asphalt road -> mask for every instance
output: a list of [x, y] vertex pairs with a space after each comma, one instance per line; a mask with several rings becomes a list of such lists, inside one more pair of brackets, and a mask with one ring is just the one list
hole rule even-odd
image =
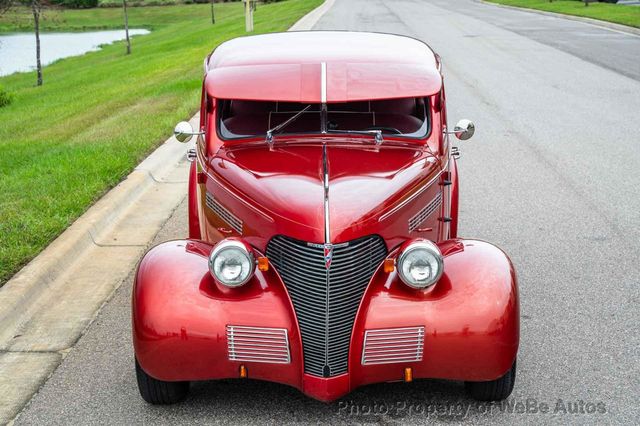
[[[514, 413], [502, 406], [477, 404], [465, 398], [461, 383], [434, 381], [369, 386], [356, 391], [337, 403], [326, 405], [306, 398], [293, 388], [268, 383], [228, 381], [194, 384], [190, 398], [176, 407], [152, 407], [137, 396], [130, 339], [129, 298], [132, 280], [126, 281], [18, 419], [16, 424], [109, 423], [336, 423], [340, 422], [421, 423], [431, 420], [475, 423], [639, 424], [640, 416], [637, 400], [640, 389], [639, 319], [640, 155], [638, 128], [640, 109], [640, 38], [570, 21], [495, 7], [467, 0], [339, 0], [315, 28], [381, 31], [407, 34], [428, 41], [444, 60], [450, 120], [472, 118], [478, 128], [474, 139], [458, 144], [461, 148], [461, 235], [493, 241], [510, 254], [520, 275], [522, 333], [516, 388], [510, 400]], [[160, 233], [156, 241], [187, 235], [184, 202]], [[550, 412], [541, 413], [544, 403]]]

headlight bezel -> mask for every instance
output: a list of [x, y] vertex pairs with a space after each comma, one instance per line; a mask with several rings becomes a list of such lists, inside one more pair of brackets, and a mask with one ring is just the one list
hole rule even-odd
[[[405, 244], [400, 250], [396, 262], [396, 270], [401, 281], [410, 288], [418, 290], [423, 290], [431, 288], [439, 281], [443, 274], [444, 270], [444, 260], [441, 252], [437, 245], [430, 240], [422, 239], [416, 239]], [[404, 264], [409, 254], [410, 254], [418, 250], [423, 250], [433, 257], [437, 266], [437, 272], [426, 284], [419, 284], [407, 277], [404, 272]]]
[[[245, 285], [254, 277], [257, 264], [256, 257], [253, 248], [241, 240], [228, 238], [223, 240], [216, 244], [209, 255], [208, 261], [209, 271], [214, 280], [221, 285], [228, 288], [237, 288]], [[220, 278], [216, 273], [215, 264], [216, 258], [222, 253], [228, 250], [239, 250], [247, 259], [249, 264], [247, 276], [242, 280], [235, 282], [230, 282]]]

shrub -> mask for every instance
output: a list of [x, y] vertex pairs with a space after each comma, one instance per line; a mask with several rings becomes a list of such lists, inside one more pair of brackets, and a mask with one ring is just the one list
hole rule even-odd
[[13, 95], [7, 91], [0, 85], [0, 108], [1, 108], [8, 105], [12, 102], [13, 98]]
[[94, 8], [98, 6], [99, 0], [52, 0], [52, 3], [66, 8], [77, 9], [81, 9]]

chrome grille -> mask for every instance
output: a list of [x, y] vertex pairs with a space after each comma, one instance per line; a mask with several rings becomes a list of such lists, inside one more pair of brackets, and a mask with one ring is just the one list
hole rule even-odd
[[351, 333], [357, 310], [364, 292], [375, 270], [387, 255], [386, 245], [379, 236], [370, 236], [333, 246], [333, 258], [327, 271], [323, 245], [308, 243], [277, 235], [268, 244], [266, 254], [281, 276], [292, 300], [299, 324], [303, 346], [305, 372], [313, 375], [326, 377], [338, 375], [347, 371]]
[[365, 331], [362, 359], [362, 364], [366, 365], [421, 361], [423, 357], [424, 339], [424, 327], [412, 327], [385, 329], [378, 329]]
[[227, 209], [218, 202], [213, 196], [213, 195], [208, 192], [206, 194], [206, 205], [223, 220], [232, 228], [240, 234], [242, 234], [243, 228], [243, 222]]
[[229, 360], [236, 361], [255, 362], [278, 363], [290, 363], [290, 355], [288, 338], [286, 329], [227, 325], [226, 331]]
[[417, 228], [421, 224], [432, 214], [438, 209], [442, 202], [442, 193], [438, 192], [434, 199], [428, 203], [425, 207], [413, 216], [409, 221], [409, 232], [411, 232]]

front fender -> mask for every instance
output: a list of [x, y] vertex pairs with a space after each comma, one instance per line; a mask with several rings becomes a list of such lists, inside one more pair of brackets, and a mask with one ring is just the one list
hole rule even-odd
[[354, 329], [350, 358], [351, 366], [360, 365], [365, 330], [415, 326], [425, 326], [423, 361], [391, 365], [364, 365], [360, 368], [352, 370], [352, 380], [359, 384], [401, 379], [404, 367], [412, 367], [414, 378], [437, 378], [474, 381], [486, 381], [498, 378], [510, 369], [516, 357], [519, 341], [519, 304], [516, 274], [512, 264], [507, 256], [498, 248], [486, 242], [471, 240], [449, 240], [438, 244], [444, 256], [444, 274], [437, 284], [427, 290], [415, 290], [401, 282], [396, 271], [387, 274], [380, 267], [373, 277], [361, 304]]
[[[291, 385], [320, 400], [331, 401], [364, 384], [402, 380], [405, 367], [412, 367], [414, 378], [436, 378], [477, 381], [492, 380], [501, 376], [510, 368], [516, 356], [519, 338], [519, 310], [516, 276], [510, 261], [501, 250], [485, 242], [469, 240], [451, 240], [438, 244], [444, 256], [444, 274], [438, 283], [427, 291], [411, 289], [400, 281], [395, 271], [388, 273], [379, 267], [365, 292], [354, 323], [349, 356], [349, 373], [325, 379], [305, 374], [301, 338], [293, 306], [280, 277], [272, 266], [267, 272], [257, 271], [252, 280], [243, 287], [231, 289], [219, 285], [211, 277], [208, 268], [208, 257], [212, 246], [203, 242], [187, 240], [164, 243], [150, 250], [141, 261], [135, 279], [132, 304], [133, 338], [135, 353], [142, 368], [152, 377], [167, 381], [220, 379], [239, 377], [239, 365], [246, 364], [250, 377]], [[227, 325], [286, 329], [290, 345], [290, 362], [285, 364], [231, 361], [228, 354]], [[411, 327], [425, 328], [423, 359], [414, 361], [385, 364], [362, 365], [363, 342], [365, 330]]]
[[266, 272], [257, 271], [249, 283], [239, 288], [230, 289], [215, 282], [209, 273], [208, 259], [212, 246], [201, 241], [179, 240], [164, 243], [152, 248], [140, 262], [136, 275], [132, 298], [132, 327], [135, 355], [144, 371], [156, 379], [167, 381], [202, 380], [239, 377], [240, 362], [230, 361], [227, 351], [227, 325], [269, 327], [286, 329], [290, 343], [290, 364], [254, 363], [249, 371], [251, 376], [301, 387], [302, 357], [299, 331], [290, 301], [278, 274], [271, 268]]

